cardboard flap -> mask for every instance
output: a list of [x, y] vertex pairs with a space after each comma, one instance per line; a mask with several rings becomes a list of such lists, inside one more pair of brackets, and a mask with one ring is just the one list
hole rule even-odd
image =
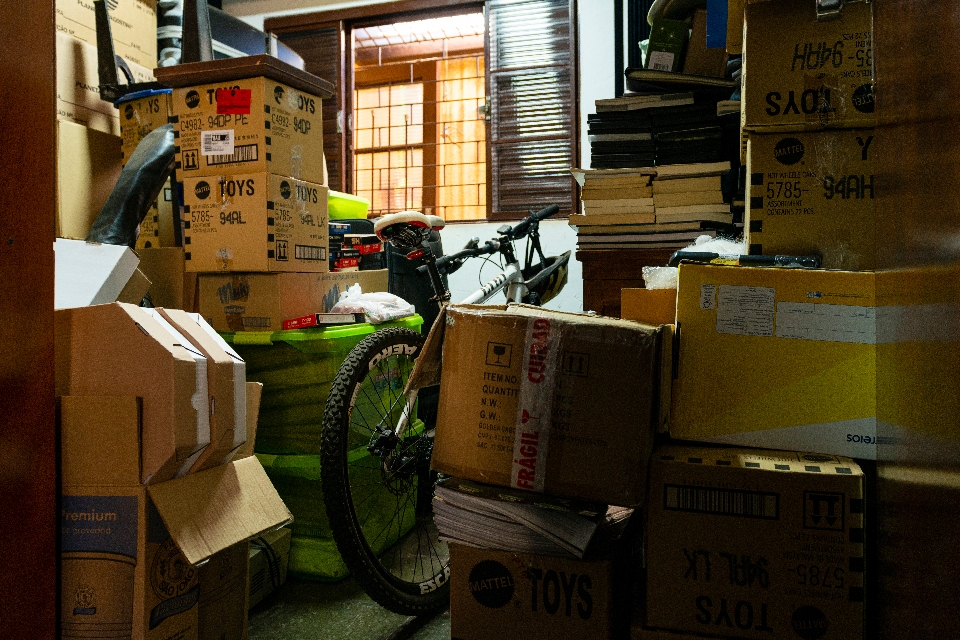
[[444, 309], [437, 317], [428, 335], [420, 355], [416, 360], [403, 394], [407, 395], [412, 391], [435, 385], [439, 385], [441, 377], [442, 353], [442, 348], [446, 323], [446, 310]]
[[171, 536], [189, 563], [195, 564], [230, 546], [291, 521], [293, 517], [271, 483], [256, 457], [249, 457], [171, 481], [149, 486], [148, 492]]

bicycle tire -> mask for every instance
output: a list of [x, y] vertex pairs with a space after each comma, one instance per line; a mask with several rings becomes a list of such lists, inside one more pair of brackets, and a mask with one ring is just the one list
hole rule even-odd
[[334, 379], [325, 412], [321, 442], [321, 479], [324, 503], [333, 536], [345, 564], [363, 590], [382, 607], [403, 615], [419, 615], [439, 610], [449, 602], [449, 554], [445, 543], [438, 540], [432, 513], [432, 498], [436, 475], [429, 470], [429, 458], [432, 451], [432, 435], [419, 420], [412, 424], [407, 436], [380, 449], [368, 450], [377, 431], [374, 419], [393, 431], [403, 403], [402, 392], [414, 361], [423, 346], [425, 337], [411, 330], [390, 327], [369, 335], [350, 352]]

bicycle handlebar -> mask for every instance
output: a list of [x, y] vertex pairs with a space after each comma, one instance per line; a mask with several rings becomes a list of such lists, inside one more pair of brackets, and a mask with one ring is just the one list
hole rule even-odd
[[559, 206], [555, 204], [534, 213], [520, 221], [517, 225], [508, 230], [505, 235], [509, 235], [511, 239], [515, 240], [520, 239], [525, 236], [532, 225], [541, 221], [559, 212], [560, 210]]

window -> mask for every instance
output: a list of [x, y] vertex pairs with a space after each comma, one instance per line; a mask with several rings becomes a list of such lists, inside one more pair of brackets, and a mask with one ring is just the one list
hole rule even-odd
[[[579, 159], [575, 11], [575, 0], [398, 0], [390, 3], [269, 19], [264, 27], [305, 58], [306, 70], [337, 84], [336, 102], [324, 106], [324, 142], [332, 188], [366, 196], [372, 201], [371, 215], [406, 208], [436, 213], [449, 220], [513, 220], [555, 202], [568, 214], [575, 210], [576, 187], [569, 170]], [[440, 18], [454, 16], [475, 27], [455, 33], [442, 26]]]

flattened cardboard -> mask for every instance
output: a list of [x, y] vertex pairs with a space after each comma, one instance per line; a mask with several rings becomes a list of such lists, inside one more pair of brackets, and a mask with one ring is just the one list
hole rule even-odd
[[317, 184], [266, 173], [184, 178], [184, 241], [186, 270], [194, 272], [329, 272], [328, 241], [327, 188]]
[[744, 45], [744, 65], [742, 75], [742, 128], [754, 132], [812, 130], [827, 128], [873, 127], [875, 123], [873, 86], [872, 15], [873, 3], [847, 2], [839, 20], [817, 21], [815, 3], [804, 0], [779, 0], [775, 2], [748, 3], [745, 8]]
[[132, 250], [124, 246], [93, 243], [77, 240], [59, 238], [53, 243], [56, 256], [55, 269], [55, 309], [71, 308], [110, 303], [116, 301], [137, 271], [139, 258]]
[[144, 484], [171, 480], [190, 459], [210, 443], [202, 441], [203, 425], [206, 420], [206, 373], [199, 377], [196, 355], [187, 349], [156, 320], [139, 307], [123, 303], [113, 303], [80, 308], [59, 310], [54, 313], [56, 366], [55, 386], [57, 395], [130, 395], [143, 398], [142, 470], [140, 479]]
[[441, 316], [444, 327], [440, 400], [432, 464], [434, 470], [473, 480], [626, 506], [640, 505], [645, 493], [646, 467], [658, 418], [661, 328], [618, 319], [554, 311], [520, 305], [504, 307], [457, 305], [448, 307]]
[[[110, 20], [115, 52], [125, 60], [152, 69], [158, 64], [156, 29], [157, 31], [156, 0], [118, 0], [109, 4]], [[92, 46], [96, 46], [96, 22], [93, 2], [81, 0], [57, 0], [56, 5], [56, 24], [58, 33], [65, 34], [84, 41]]]
[[613, 562], [609, 560], [587, 561], [475, 548], [457, 544], [450, 544], [451, 577], [451, 600], [450, 605], [451, 637], [461, 640], [500, 640], [507, 637], [542, 640], [577, 640], [612, 637], [614, 606]]
[[57, 237], [84, 240], [121, 174], [120, 141], [119, 137], [64, 120], [57, 120], [57, 212], [56, 229]]
[[284, 320], [309, 314], [329, 311], [350, 286], [358, 283], [364, 292], [387, 291], [389, 273], [385, 270], [324, 273], [277, 273], [271, 274], [251, 273], [199, 274], [199, 312], [216, 330], [221, 332], [281, 330]]
[[677, 439], [786, 450], [800, 450], [876, 460], [876, 311], [874, 274], [819, 270], [760, 268], [680, 264], [677, 317], [679, 334], [678, 363], [672, 398], [670, 435]]
[[[321, 98], [300, 91], [280, 82], [261, 77], [255, 77], [174, 89], [172, 101], [174, 129], [179, 133], [175, 168], [184, 179], [202, 176], [264, 172], [325, 185]], [[225, 135], [223, 145], [213, 145], [213, 138]]]
[[652, 461], [645, 541], [647, 577], [645, 624], [651, 627], [750, 638], [813, 637], [844, 640], [863, 637], [864, 619], [864, 555], [864, 477], [856, 462], [846, 457], [764, 450], [670, 446], [656, 449]]
[[845, 129], [834, 131], [752, 134], [748, 137], [747, 156], [748, 181], [744, 230], [750, 253], [768, 255], [809, 255], [820, 252], [824, 269], [874, 270], [876, 249], [875, 180], [872, 148], [874, 129]]
[[244, 360], [197, 314], [191, 314], [183, 310], [159, 308], [158, 312], [179, 331], [186, 336], [207, 359], [208, 386], [209, 394], [210, 444], [197, 460], [190, 471], [198, 471], [231, 461], [237, 450], [246, 441], [246, 381]]

